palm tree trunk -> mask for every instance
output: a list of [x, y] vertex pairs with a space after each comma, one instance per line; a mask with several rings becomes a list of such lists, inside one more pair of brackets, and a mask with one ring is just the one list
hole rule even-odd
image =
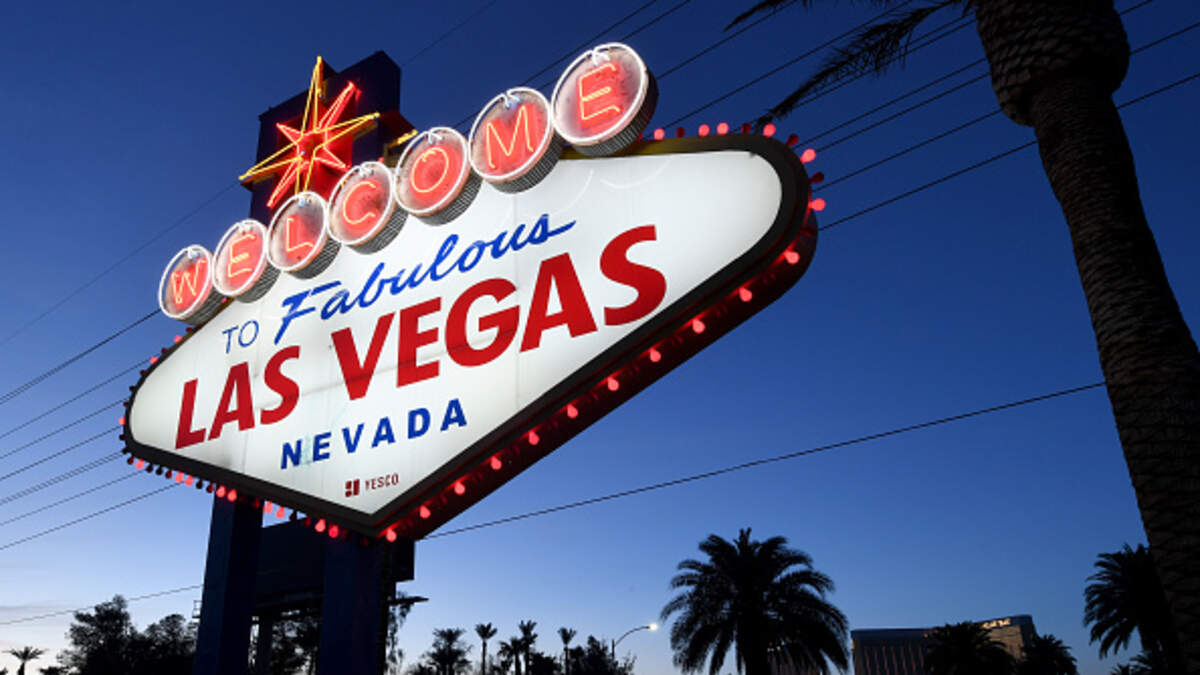
[[1067, 222], [1119, 436], [1151, 550], [1171, 608], [1181, 649], [1173, 649], [1172, 672], [1200, 675], [1200, 355], [1175, 300], [1141, 204], [1132, 153], [1111, 96], [1126, 74], [1129, 52], [1124, 30], [1110, 0], [975, 0], [976, 25], [991, 68], [992, 84], [1002, 108], [1013, 121], [1034, 127], [1044, 168]]
[[[1187, 648], [1188, 673], [1200, 673], [1200, 354], [1176, 303], [1140, 201], [1132, 156], [1120, 119], [1109, 94], [1085, 77], [1064, 77], [1031, 97], [1030, 109], [1045, 170], [1070, 228], [1075, 256], [1096, 336], [1101, 366], [1152, 554], [1171, 607], [1177, 634]], [[1178, 652], [1168, 655], [1172, 672], [1181, 672]]]

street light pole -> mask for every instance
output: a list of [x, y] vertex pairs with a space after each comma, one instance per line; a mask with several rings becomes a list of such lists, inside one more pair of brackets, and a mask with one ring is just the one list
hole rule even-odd
[[611, 648], [613, 661], [616, 662], [616, 647], [624, 638], [633, 633], [642, 630], [656, 631], [658, 627], [658, 623], [652, 623], [635, 627], [627, 631], [619, 637], [612, 641], [612, 646]]

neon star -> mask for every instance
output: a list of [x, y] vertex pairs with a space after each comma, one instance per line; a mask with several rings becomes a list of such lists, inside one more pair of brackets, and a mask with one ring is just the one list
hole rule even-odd
[[325, 89], [322, 72], [323, 60], [318, 57], [311, 76], [303, 117], [299, 129], [279, 122], [276, 126], [289, 142], [277, 151], [248, 170], [238, 178], [242, 182], [256, 182], [272, 176], [280, 176], [267, 202], [268, 208], [274, 208], [290, 190], [294, 195], [308, 189], [315, 168], [320, 165], [339, 173], [349, 169], [349, 163], [332, 150], [332, 144], [345, 136], [368, 130], [380, 114], [373, 113], [338, 122], [357, 87], [350, 82], [322, 112]]

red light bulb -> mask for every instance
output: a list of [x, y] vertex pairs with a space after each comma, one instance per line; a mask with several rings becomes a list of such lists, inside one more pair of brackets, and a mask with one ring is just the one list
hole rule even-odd
[[122, 416], [122, 417], [119, 418], [118, 422], [120, 426], [125, 426], [126, 422], [126, 418]]
[[772, 137], [776, 132], [776, 126], [772, 123], [767, 123], [763, 128], [762, 132], [764, 136], [768, 137]]
[[336, 525], [331, 525], [328, 531], [329, 537], [335, 539], [339, 536], [339, 527]]
[[224, 498], [226, 494], [226, 489], [223, 485], [217, 488], [216, 493], [217, 498]]
[[613, 376], [609, 376], [606, 381], [606, 385], [609, 391], [615, 392], [619, 390], [620, 384], [618, 380]]
[[665, 130], [661, 128], [656, 128], [653, 133], [653, 138], [656, 140], [663, 140], [665, 137]]
[[264, 501], [263, 506], [263, 514], [269, 514], [272, 509], [272, 504], [268, 501]]
[[705, 124], [701, 124], [698, 129], [699, 136], [703, 137], [708, 135], [710, 133], [710, 129], [709, 125]]
[[135, 464], [135, 470], [142, 470], [145, 466], [145, 461], [140, 459], [138, 459]]
[[275, 514], [276, 518], [281, 519], [285, 517], [285, 511], [284, 507], [280, 505], [276, 507]]
[[195, 482], [195, 478], [194, 477], [189, 475], [185, 480], [185, 484], [188, 486], [192, 486]]
[[655, 348], [651, 348], [648, 352], [648, 356], [651, 362], [657, 363], [661, 361], [662, 357], [661, 353]]
[[456, 495], [461, 496], [465, 494], [466, 490], [465, 485], [461, 481], [457, 481], [454, 485], [453, 489]]
[[676, 137], [681, 138], [685, 136], [686, 132], [684, 128], [682, 127], [678, 127], [675, 133]]
[[236, 502], [238, 497], [236, 489], [230, 489], [227, 495], [227, 500], [231, 502]]
[[421, 519], [427, 519], [431, 516], [431, 512], [427, 506], [422, 505], [419, 509], [418, 513]]
[[537, 446], [540, 442], [540, 438], [536, 432], [536, 431], [531, 430], [528, 435], [528, 441], [531, 446]]
[[793, 265], [797, 264], [800, 260], [800, 255], [795, 251], [789, 249], [784, 252], [783, 256], [787, 263]]
[[738, 295], [742, 302], [750, 302], [753, 298], [753, 294], [747, 287], [743, 287], [739, 289]]
[[824, 210], [826, 206], [825, 200], [821, 198], [818, 198], [811, 201], [810, 203], [812, 210], [819, 212]]
[[180, 335], [176, 335], [175, 337], [174, 335], [174, 343], [178, 344], [182, 341], [182, 337]]
[[321, 533], [326, 530], [326, 523], [324, 519], [319, 519], [314, 528], [316, 532]]
[[800, 158], [802, 162], [806, 164], [811, 162], [815, 160], [817, 156], [816, 150], [812, 148], [808, 148], [803, 151]]
[[574, 419], [578, 417], [579, 413], [577, 408], [572, 404], [568, 404], [566, 407], [566, 413], [569, 418]]
[[157, 356], [154, 356], [150, 357], [149, 362], [151, 365], [155, 364], [157, 362], [158, 358]]
[[698, 318], [692, 320], [691, 325], [692, 330], [697, 334], [701, 334], [705, 331], [706, 327], [702, 320]]
[[729, 126], [726, 122], [722, 122], [717, 125], [717, 135], [726, 135], [729, 131]]
[[502, 468], [503, 464], [498, 456], [491, 457], [489, 462], [490, 466], [493, 470], [498, 471]]
[[397, 534], [392, 530], [390, 529], [385, 532], [385, 536], [386, 540], [390, 543], [394, 543], [397, 539]]

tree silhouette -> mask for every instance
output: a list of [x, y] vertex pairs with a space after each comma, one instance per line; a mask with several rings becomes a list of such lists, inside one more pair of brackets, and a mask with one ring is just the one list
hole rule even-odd
[[687, 672], [698, 672], [708, 659], [710, 675], [719, 673], [731, 645], [735, 647], [736, 668], [750, 675], [765, 675], [772, 672], [772, 660], [801, 669], [829, 673], [829, 661], [841, 671], [848, 667], [847, 623], [843, 614], [823, 597], [833, 589], [833, 580], [811, 568], [811, 558], [803, 552], [786, 547], [786, 538], [776, 536], [761, 542], [750, 539], [750, 529], [743, 529], [734, 543], [712, 534], [698, 546], [707, 557], [705, 561], [687, 559], [677, 565], [681, 572], [670, 581], [672, 589], [687, 589], [667, 603], [661, 614], [664, 623], [672, 614], [680, 614], [672, 627], [670, 639], [676, 665]]
[[19, 661], [17, 675], [25, 675], [26, 663], [40, 658], [45, 652], [45, 650], [27, 646], [20, 649], [11, 649], [6, 652], [11, 655]]
[[1034, 636], [1030, 642], [1023, 647], [1023, 656], [1017, 668], [1017, 675], [1078, 675], [1076, 660], [1069, 652], [1069, 648], [1059, 639], [1051, 634]]
[[[905, 59], [914, 30], [933, 15], [956, 11], [972, 15], [990, 68], [992, 86], [1002, 110], [1013, 122], [1034, 128], [1045, 174], [1065, 216], [1096, 339], [1109, 398], [1148, 539], [1170, 602], [1180, 643], [1188, 646], [1189, 672], [1200, 672], [1200, 588], [1189, 580], [1200, 578], [1200, 355], [1169, 284], [1140, 199], [1132, 152], [1111, 95], [1125, 78], [1130, 52], [1124, 28], [1111, 0], [931, 0], [909, 8], [910, 0], [874, 0], [874, 4], [896, 9], [836, 48], [818, 71], [767, 112], [760, 122], [786, 115], [805, 102], [811, 93], [853, 74], [884, 71]], [[756, 14], [790, 4], [790, 0], [761, 0], [733, 20], [732, 26]], [[802, 0], [801, 4], [811, 8], [815, 0]]]
[[563, 644], [563, 665], [564, 675], [569, 675], [569, 667], [568, 652], [569, 644], [576, 634], [576, 630], [563, 627], [558, 628], [558, 634]]
[[509, 640], [500, 642], [497, 654], [506, 662], [514, 665], [515, 675], [521, 675], [522, 671], [520, 656], [521, 654], [521, 638], [518, 636], [512, 636]]
[[[520, 634], [520, 652], [523, 656], [525, 661], [525, 670], [528, 675], [533, 675], [530, 670], [529, 665], [530, 653], [535, 643], [538, 636], [534, 631], [537, 622], [530, 620], [519, 622], [518, 627]], [[520, 675], [519, 669], [517, 674]]]
[[480, 623], [475, 626], [475, 631], [477, 635], [481, 640], [481, 656], [480, 675], [487, 675], [487, 642], [496, 635], [497, 631], [495, 627], [490, 623]]
[[1138, 633], [1141, 648], [1148, 654], [1150, 659], [1168, 666], [1181, 660], [1171, 623], [1172, 617], [1150, 553], [1143, 544], [1134, 549], [1127, 544], [1118, 552], [1100, 554], [1094, 565], [1096, 572], [1089, 576], [1084, 594], [1085, 602], [1084, 625], [1090, 624], [1090, 642], [1099, 642], [1100, 657], [1127, 647], [1134, 632]]
[[428, 662], [436, 671], [440, 675], [457, 675], [465, 671], [470, 665], [467, 656], [470, 646], [463, 643], [462, 638], [465, 632], [462, 628], [445, 628], [433, 630], [434, 642], [429, 652], [425, 655]]
[[962, 622], [934, 628], [927, 636], [929, 641], [926, 647], [925, 666], [928, 675], [1009, 675], [1014, 672], [1015, 661], [1000, 643], [993, 640], [988, 631], [973, 622]]

